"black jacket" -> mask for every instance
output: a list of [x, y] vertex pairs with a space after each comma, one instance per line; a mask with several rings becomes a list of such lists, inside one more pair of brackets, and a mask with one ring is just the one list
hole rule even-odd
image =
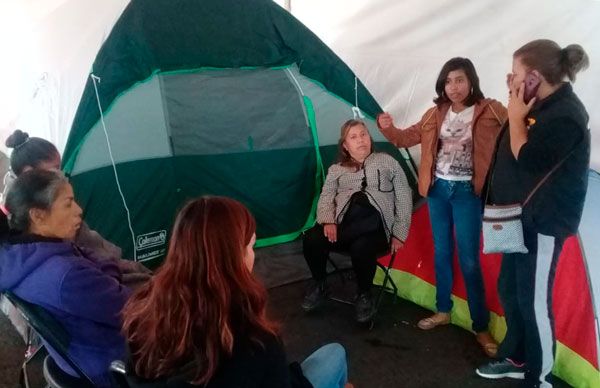
[[7, 216], [0, 210], [0, 239], [4, 239], [8, 234], [9, 232], [9, 228]]
[[130, 361], [127, 366], [127, 380], [130, 387], [139, 388], [201, 387], [212, 388], [312, 388], [311, 384], [303, 375], [299, 365], [295, 363], [288, 365], [281, 340], [277, 337], [265, 334], [261, 337], [262, 346], [247, 339], [236, 340], [231, 357], [223, 359], [215, 374], [209, 383], [204, 386], [191, 385], [189, 381], [193, 380], [195, 376], [196, 365], [193, 361], [183, 365], [175, 375], [155, 380], [146, 380], [135, 376]]
[[547, 173], [562, 160], [569, 155], [565, 161], [550, 177], [534, 195], [523, 211], [523, 219], [524, 227], [534, 232], [556, 237], [564, 238], [576, 232], [581, 218], [587, 187], [587, 178], [590, 156], [590, 136], [588, 126], [589, 117], [582, 103], [574, 93], [570, 84], [565, 82], [556, 92], [535, 104], [527, 117], [529, 127], [527, 143], [521, 147], [517, 160], [513, 156], [510, 146], [510, 130], [504, 131], [499, 140], [495, 163], [493, 168], [489, 202], [498, 205], [522, 202]]

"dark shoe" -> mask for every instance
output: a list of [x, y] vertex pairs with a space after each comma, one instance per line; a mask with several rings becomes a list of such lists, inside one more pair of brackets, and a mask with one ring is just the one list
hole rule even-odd
[[476, 369], [476, 372], [479, 376], [490, 379], [498, 379], [506, 377], [516, 379], [525, 379], [525, 368], [524, 364], [519, 365], [515, 363], [509, 359], [503, 359], [486, 364]]
[[321, 305], [323, 301], [327, 298], [328, 294], [328, 289], [326, 283], [323, 281], [319, 281], [314, 284], [309, 290], [305, 296], [303, 301], [301, 305], [304, 311], [308, 312], [312, 311]]
[[371, 321], [375, 313], [373, 299], [369, 292], [359, 294], [355, 304], [356, 317], [356, 321], [360, 323], [365, 323]]

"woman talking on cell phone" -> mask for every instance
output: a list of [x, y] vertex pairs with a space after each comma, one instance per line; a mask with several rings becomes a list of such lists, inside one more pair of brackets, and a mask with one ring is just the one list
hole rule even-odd
[[511, 377], [525, 380], [526, 387], [551, 387], [550, 377], [554, 360], [553, 347], [554, 339], [552, 305], [552, 292], [555, 271], [565, 239], [576, 232], [580, 221], [587, 187], [587, 172], [589, 167], [590, 143], [587, 111], [573, 90], [570, 81], [574, 81], [577, 73], [588, 66], [589, 60], [582, 47], [575, 44], [562, 48], [552, 40], [535, 40], [524, 45], [513, 54], [512, 74], [508, 76], [510, 92], [508, 108], [508, 128], [501, 133], [491, 175], [489, 202], [498, 205], [521, 203], [534, 192], [523, 208], [522, 220], [524, 243], [529, 253], [504, 253], [498, 284], [499, 296], [505, 311], [507, 334], [499, 348], [497, 361], [478, 368], [476, 373], [485, 378]]

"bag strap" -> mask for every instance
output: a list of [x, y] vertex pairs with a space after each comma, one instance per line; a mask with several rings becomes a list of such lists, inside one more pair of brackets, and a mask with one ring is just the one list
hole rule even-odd
[[507, 130], [509, 126], [508, 125], [508, 119], [503, 125], [496, 140], [496, 142], [493, 155], [494, 155], [490, 168], [491, 174], [486, 186], [486, 194], [484, 202], [484, 206], [487, 205], [491, 186], [493, 180], [494, 174], [494, 168], [496, 163], [498, 150], [502, 137]]
[[579, 144], [578, 142], [569, 153], [550, 170], [540, 181], [529, 194], [525, 200], [522, 204], [522, 207], [526, 207], [525, 206], [531, 199], [536, 192], [559, 167], [572, 155]]
[[[530, 201], [533, 196], [538, 190], [557, 169], [572, 155], [579, 145], [581, 143], [585, 140], [585, 135], [582, 140], [575, 145], [572, 150], [549, 171], [540, 181], [528, 195], [525, 200], [521, 205], [523, 208]], [[508, 128], [509, 128], [508, 121], [506, 121], [497, 139], [494, 154], [494, 159], [491, 166], [492, 170], [490, 178], [487, 185], [486, 197], [485, 200], [484, 205], [487, 205], [491, 184], [493, 180], [494, 174], [494, 169], [496, 162], [499, 145], [502, 137]]]

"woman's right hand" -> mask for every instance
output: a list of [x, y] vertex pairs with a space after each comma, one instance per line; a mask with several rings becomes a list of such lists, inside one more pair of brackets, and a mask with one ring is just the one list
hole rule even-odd
[[337, 240], [337, 225], [335, 224], [325, 224], [323, 227], [324, 234], [331, 243], [335, 243]]
[[388, 129], [393, 128], [393, 121], [392, 117], [389, 113], [385, 112], [377, 116], [377, 124], [380, 129]]
[[532, 108], [533, 104], [536, 102], [537, 98], [533, 97], [528, 103], [524, 103], [525, 85], [523, 81], [521, 84], [516, 86], [511, 84], [510, 91], [509, 100], [507, 108], [508, 116], [511, 127], [518, 123], [524, 123], [528, 114]]

